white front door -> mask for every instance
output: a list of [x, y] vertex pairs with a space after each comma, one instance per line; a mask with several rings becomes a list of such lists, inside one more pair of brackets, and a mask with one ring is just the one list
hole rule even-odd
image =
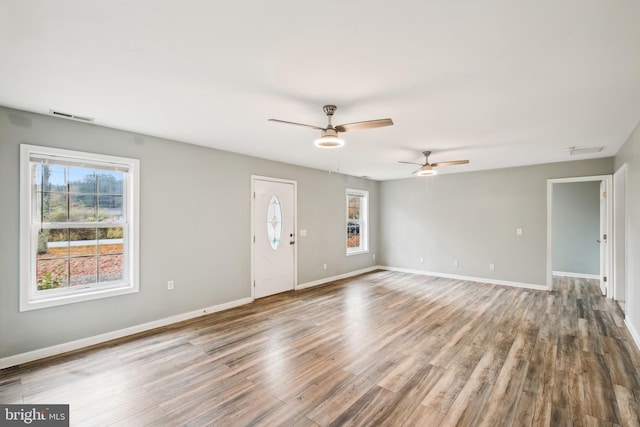
[[607, 198], [608, 196], [606, 183], [603, 179], [600, 184], [600, 236], [599, 240], [600, 246], [600, 287], [603, 295], [608, 295], [608, 278], [609, 274], [608, 269], [609, 264], [608, 259], [609, 250], [608, 245], [608, 225], [609, 217], [608, 219]]
[[253, 178], [254, 197], [253, 206], [253, 225], [254, 297], [259, 298], [294, 289], [295, 275], [295, 183], [276, 180], [272, 181], [265, 178]]

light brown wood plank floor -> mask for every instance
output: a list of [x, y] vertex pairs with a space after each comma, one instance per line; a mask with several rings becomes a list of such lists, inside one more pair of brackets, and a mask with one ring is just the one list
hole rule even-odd
[[413, 426], [636, 426], [640, 425], [640, 355], [623, 324], [622, 314], [613, 303], [599, 295], [597, 284], [581, 279], [560, 279], [551, 293], [393, 272], [379, 271], [316, 288], [272, 296], [247, 305], [79, 352], [0, 371], [0, 403], [69, 403], [72, 425], [167, 426], [231, 425], [300, 426], [364, 425]]

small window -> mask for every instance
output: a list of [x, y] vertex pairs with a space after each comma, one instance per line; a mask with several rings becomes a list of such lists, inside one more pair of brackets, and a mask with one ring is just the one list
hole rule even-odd
[[347, 255], [368, 252], [368, 192], [366, 191], [347, 189], [346, 196], [347, 213], [346, 228], [346, 239]]
[[277, 250], [282, 237], [282, 210], [280, 201], [277, 196], [273, 195], [271, 198], [267, 208], [267, 235], [272, 249]]
[[22, 144], [21, 149], [21, 266], [20, 309], [24, 311], [134, 292], [138, 292], [138, 160], [26, 145]]

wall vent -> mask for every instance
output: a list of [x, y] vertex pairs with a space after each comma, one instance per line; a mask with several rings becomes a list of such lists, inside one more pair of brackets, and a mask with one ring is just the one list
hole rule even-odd
[[76, 120], [87, 122], [92, 122], [96, 119], [89, 117], [85, 116], [81, 116], [68, 113], [66, 113], [54, 110], [49, 110], [50, 114], [56, 116]]
[[604, 147], [603, 146], [597, 147], [589, 147], [581, 148], [573, 146], [565, 149], [569, 152], [570, 155], [581, 155], [593, 153], [597, 153], [602, 151]]

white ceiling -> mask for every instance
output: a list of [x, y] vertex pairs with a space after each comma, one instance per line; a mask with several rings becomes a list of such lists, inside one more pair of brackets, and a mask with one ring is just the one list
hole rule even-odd
[[[333, 0], [322, 1], [278, 0], [267, 1], [145, 0], [86, 1], [0, 0], [0, 105], [47, 114], [50, 109], [95, 118], [95, 124], [143, 133], [305, 166], [382, 180], [408, 177], [415, 168], [396, 161], [422, 161], [421, 150], [432, 149], [431, 162], [469, 159], [471, 164], [439, 169], [443, 173], [572, 160], [564, 148], [606, 146], [601, 153], [580, 158], [613, 156], [640, 120], [640, 1], [634, 0], [427, 1]], [[323, 126], [327, 123], [321, 106], [329, 103], [338, 105], [333, 124], [391, 117], [395, 126], [345, 133], [346, 147], [330, 151], [314, 147], [319, 131], [266, 121], [272, 118]]]

